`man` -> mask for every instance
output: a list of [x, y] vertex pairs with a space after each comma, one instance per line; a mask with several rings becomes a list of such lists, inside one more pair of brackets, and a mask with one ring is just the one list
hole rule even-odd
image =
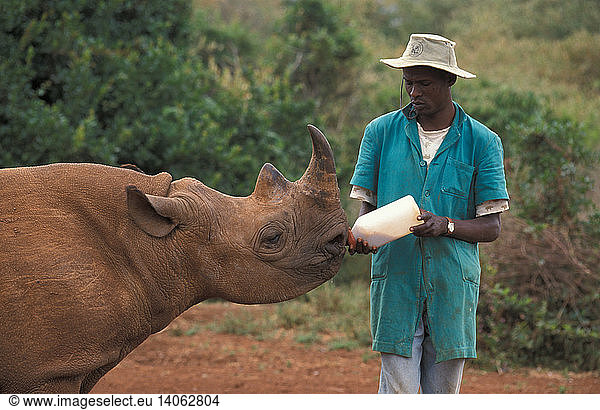
[[452, 100], [451, 89], [457, 78], [475, 78], [473, 74], [458, 68], [452, 40], [436, 35], [413, 34], [401, 58], [380, 60], [390, 67], [402, 69], [403, 79], [410, 101], [407, 106], [371, 121], [366, 127], [353, 177], [351, 197], [362, 200], [360, 216], [406, 195], [412, 195], [421, 209], [422, 224], [411, 227], [412, 234], [375, 249], [358, 237], [356, 245], [349, 240], [350, 254], [373, 252], [371, 274], [371, 323], [373, 339], [373, 350], [382, 352], [379, 393], [459, 393], [465, 358], [475, 358], [476, 325], [475, 316], [478, 298], [480, 274], [478, 242], [494, 241], [500, 233], [500, 213], [509, 208], [503, 164], [503, 150], [499, 136], [469, 116]]

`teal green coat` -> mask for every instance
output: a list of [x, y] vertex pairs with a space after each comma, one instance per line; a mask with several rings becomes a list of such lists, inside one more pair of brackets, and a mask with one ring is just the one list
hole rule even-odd
[[[371, 278], [371, 324], [374, 350], [410, 357], [415, 330], [427, 300], [427, 319], [437, 362], [458, 358], [476, 358], [476, 312], [480, 279], [480, 269], [478, 245], [447, 237], [419, 238], [412, 234], [382, 246], [372, 259]], [[474, 219], [476, 205], [492, 199], [508, 199], [503, 163], [503, 148], [499, 137], [483, 125], [469, 116], [455, 103], [456, 115], [449, 131], [428, 168], [422, 156], [416, 121], [405, 116], [411, 106], [384, 115], [367, 124], [351, 184], [363, 187], [377, 193], [377, 206], [380, 207], [406, 195], [412, 195], [420, 207], [437, 215], [458, 219]]]

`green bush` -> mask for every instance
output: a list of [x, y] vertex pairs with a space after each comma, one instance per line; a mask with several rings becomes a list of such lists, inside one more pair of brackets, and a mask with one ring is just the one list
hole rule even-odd
[[[299, 97], [299, 90], [277, 76], [258, 80], [251, 66], [237, 72], [226, 52], [236, 45], [245, 50], [247, 39], [239, 33], [239, 27], [217, 26], [201, 18], [193, 20], [188, 1], [180, 0], [166, 3], [156, 0], [135, 2], [74, 0], [44, 1], [3, 1], [0, 16], [2, 25], [0, 55], [0, 95], [5, 102], [0, 109], [0, 162], [2, 166], [36, 165], [52, 162], [96, 162], [110, 164], [133, 163], [150, 173], [166, 170], [177, 176], [195, 176], [212, 186], [231, 194], [247, 194], [251, 192], [258, 171], [264, 162], [273, 162], [293, 177], [300, 176], [310, 156], [310, 144], [305, 124], [316, 120], [312, 115], [314, 104]], [[231, 77], [239, 81], [232, 85]]]
[[344, 109], [339, 106], [339, 102], [354, 92], [358, 81], [357, 59], [363, 51], [356, 32], [349, 22], [337, 8], [322, 0], [284, 0], [285, 14], [279, 24], [280, 34], [275, 40], [271, 50], [277, 54], [270, 58], [277, 74], [285, 78], [289, 78], [290, 82], [302, 90], [304, 98], [314, 100], [317, 107], [321, 108], [326, 119], [333, 123]]
[[594, 170], [599, 164], [599, 155], [586, 144], [586, 128], [571, 119], [558, 116], [546, 107], [545, 101], [529, 92], [520, 92], [483, 81], [471, 88], [462, 88], [458, 94], [459, 100], [469, 101], [467, 110], [476, 118], [498, 133], [502, 140], [505, 152], [505, 166], [511, 199], [511, 208], [520, 216], [535, 223], [548, 224], [565, 224], [570, 227], [575, 227], [588, 212], [594, 209], [589, 193], [594, 184]]
[[[554, 118], [549, 115], [537, 118], [529, 124], [517, 124], [512, 127], [513, 146], [520, 146], [521, 155], [517, 156], [513, 154], [511, 158], [517, 165], [512, 167], [512, 181], [521, 197], [520, 212], [528, 219], [536, 223], [563, 224], [573, 228], [594, 205], [588, 195], [594, 183], [592, 171], [597, 164], [596, 154], [583, 144], [585, 131], [580, 125], [568, 119]], [[525, 147], [536, 147], [530, 150]]]
[[[529, 367], [540, 366], [573, 370], [597, 370], [600, 366], [600, 352], [597, 347], [600, 340], [600, 326], [591, 327], [577, 317], [569, 316], [568, 312], [551, 307], [547, 301], [537, 301], [517, 293], [497, 283], [492, 288], [481, 288], [480, 301], [478, 311], [478, 339], [480, 354], [484, 361], [500, 367], [519, 365]], [[586, 302], [591, 304], [598, 300], [599, 295], [596, 291]]]

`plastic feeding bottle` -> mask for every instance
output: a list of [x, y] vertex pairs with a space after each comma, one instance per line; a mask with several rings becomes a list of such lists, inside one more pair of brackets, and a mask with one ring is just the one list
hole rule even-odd
[[369, 247], [377, 247], [402, 237], [410, 233], [409, 227], [425, 223], [417, 218], [420, 214], [420, 211], [414, 199], [410, 194], [382, 207], [361, 216], [357, 219], [351, 231], [354, 238], [360, 238], [364, 241], [368, 242]]

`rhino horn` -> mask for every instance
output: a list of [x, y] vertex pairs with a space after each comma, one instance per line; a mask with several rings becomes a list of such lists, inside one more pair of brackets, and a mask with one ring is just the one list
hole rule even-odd
[[320, 202], [335, 202], [339, 201], [339, 191], [336, 174], [333, 152], [324, 134], [316, 127], [309, 124], [308, 128], [312, 141], [312, 156], [307, 169], [298, 182], [309, 195], [314, 196]]
[[291, 184], [272, 164], [266, 162], [263, 166], [258, 176], [256, 185], [252, 196], [259, 199], [268, 200], [275, 200], [284, 196], [288, 191]]

